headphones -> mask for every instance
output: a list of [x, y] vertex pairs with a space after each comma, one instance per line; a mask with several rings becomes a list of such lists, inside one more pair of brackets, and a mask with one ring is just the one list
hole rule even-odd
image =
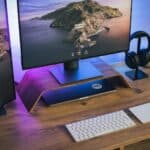
[[[130, 42], [134, 39], [138, 39], [137, 52], [132, 52], [134, 51], [130, 52], [128, 52], [130, 51], [126, 52], [125, 58], [125, 62], [128, 67], [132, 69], [136, 69], [140, 66], [146, 66], [150, 61], [150, 38], [149, 34], [143, 31], [138, 31], [134, 33], [133, 33], [130, 38]], [[144, 37], [146, 37], [148, 42], [148, 47], [145, 49], [141, 49], [141, 39]]]

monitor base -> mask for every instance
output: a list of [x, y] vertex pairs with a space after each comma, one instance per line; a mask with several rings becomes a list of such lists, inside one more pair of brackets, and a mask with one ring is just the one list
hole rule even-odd
[[139, 69], [137, 70], [132, 70], [125, 73], [127, 77], [128, 77], [134, 81], [136, 80], [140, 80], [143, 79], [148, 78], [148, 75]]
[[0, 116], [3, 116], [7, 114], [7, 113], [4, 107], [1, 107], [0, 110]]
[[57, 81], [61, 84], [67, 84], [79, 81], [88, 79], [93, 78], [99, 77], [103, 76], [103, 74], [95, 68], [92, 64], [88, 62], [81, 61], [80, 61], [78, 66], [77, 64], [77, 68], [71, 69], [66, 69], [65, 65], [61, 64], [55, 66], [50, 69], [50, 71]]

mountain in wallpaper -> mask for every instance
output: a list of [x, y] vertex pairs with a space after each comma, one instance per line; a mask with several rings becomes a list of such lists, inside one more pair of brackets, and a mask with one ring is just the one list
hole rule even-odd
[[110, 19], [118, 17], [120, 17], [123, 15], [121, 11], [117, 8], [113, 8], [109, 6], [104, 6], [97, 2], [92, 0], [85, 0], [83, 1], [70, 3], [65, 7], [55, 10], [57, 11], [51, 12], [41, 17], [40, 19], [52, 19], [53, 21], [50, 25], [51, 28], [57, 28], [68, 31], [70, 32], [68, 37], [68, 41], [77, 42], [83, 47], [87, 45], [91, 46], [96, 44], [96, 41], [91, 41], [90, 37], [97, 35], [102, 31], [105, 30], [109, 32], [110, 28], [106, 26], [104, 26], [104, 21]]

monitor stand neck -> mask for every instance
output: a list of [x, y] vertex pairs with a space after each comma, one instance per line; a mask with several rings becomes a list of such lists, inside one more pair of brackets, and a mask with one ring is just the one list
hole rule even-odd
[[80, 80], [85, 80], [87, 79], [99, 77], [103, 76], [101, 72], [98, 70], [96, 68], [93, 64], [85, 60], [80, 60], [82, 61], [76, 60], [72, 61], [66, 62], [64, 64], [60, 64], [53, 66], [55, 67], [50, 68], [50, 71], [55, 78], [59, 83], [60, 84], [67, 84], [82, 81]]
[[78, 70], [79, 66], [79, 60], [75, 60], [73, 61], [66, 62], [65, 61], [64, 66], [65, 71], [73, 71]]
[[7, 113], [4, 107], [0, 107], [0, 116], [3, 116], [7, 114]]

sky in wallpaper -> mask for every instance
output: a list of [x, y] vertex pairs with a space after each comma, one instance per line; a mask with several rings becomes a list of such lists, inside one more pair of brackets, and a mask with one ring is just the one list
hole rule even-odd
[[52, 0], [38, 0], [34, 1], [28, 0], [19, 0], [20, 5], [21, 19], [23, 19], [24, 20], [43, 15], [51, 11], [51, 12], [59, 8], [63, 7], [72, 2], [77, 1], [82, 1], [80, 0], [54, 0], [56, 1]]
[[[20, 10], [21, 14], [20, 16], [22, 20], [25, 20], [30, 19], [34, 17], [39, 17], [49, 12], [51, 12], [59, 8], [63, 7], [72, 2], [84, 1], [82, 0], [35, 0], [37, 1], [31, 0], [19, 0]], [[124, 9], [128, 9], [130, 1], [131, 0], [125, 0], [127, 1], [121, 0], [103, 0], [94, 0], [104, 5], [109, 5], [115, 7], [123, 8]]]
[[5, 7], [4, 0], [0, 0], [0, 28], [2, 28], [6, 27], [6, 20]]

